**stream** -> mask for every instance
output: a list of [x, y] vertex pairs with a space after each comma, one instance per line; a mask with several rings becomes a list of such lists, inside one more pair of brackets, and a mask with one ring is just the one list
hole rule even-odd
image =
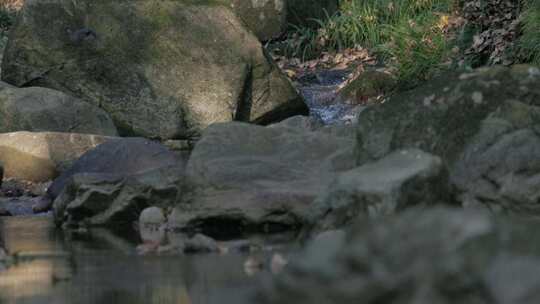
[[[0, 255], [0, 304], [76, 303], [87, 304], [99, 303], [160, 304], [176, 303], [185, 304], [251, 303], [250, 299], [259, 283], [272, 277], [271, 260], [277, 254], [287, 256], [294, 253], [295, 244], [293, 236], [251, 236], [245, 239], [219, 242], [223, 246], [233, 249], [225, 254], [163, 255], [139, 255], [136, 248], [141, 242], [136, 232], [130, 231], [123, 233], [102, 229], [91, 229], [83, 233], [64, 231], [55, 227], [51, 213], [35, 216], [31, 214], [31, 203], [13, 199], [2, 205], [15, 216], [9, 217], [0, 217], [0, 244], [13, 258], [8, 267], [3, 270]], [[355, 106], [333, 103], [338, 87], [347, 77], [347, 71], [320, 71], [298, 85], [298, 90], [305, 98], [313, 117], [324, 124], [349, 122], [354, 118]], [[245, 250], [236, 250], [237, 244], [262, 244], [259, 251]], [[253, 264], [257, 266], [246, 267]]]
[[235, 251], [224, 254], [206, 254], [163, 256], [154, 255], [142, 256], [136, 254], [137, 239], [124, 238], [110, 231], [103, 229], [95, 229], [83, 234], [69, 234], [55, 227], [50, 215], [40, 217], [0, 217], [0, 237], [7, 251], [16, 254], [12, 265], [0, 273], [0, 304], [45, 303], [61, 304], [66, 303], [102, 303], [157, 304], [172, 303], [187, 304], [248, 303], [251, 295], [259, 282], [272, 276], [270, 270], [262, 268], [250, 269], [246, 267], [246, 261], [250, 259], [268, 260], [276, 252], [287, 252], [286, 246], [277, 246], [268, 242], [265, 250], [255, 253]]
[[346, 81], [351, 71], [347, 70], [321, 70], [311, 74], [303, 79], [300, 79], [297, 85], [298, 90], [303, 97], [310, 110], [310, 115], [324, 124], [347, 123], [355, 122], [355, 117], [364, 107], [335, 102], [340, 85]]

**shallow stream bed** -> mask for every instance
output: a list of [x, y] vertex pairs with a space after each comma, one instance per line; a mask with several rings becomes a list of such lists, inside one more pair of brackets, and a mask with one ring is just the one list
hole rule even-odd
[[8, 217], [0, 218], [0, 241], [8, 252], [15, 255], [11, 265], [0, 272], [0, 304], [45, 303], [61, 304], [66, 303], [95, 303], [164, 304], [173, 303], [177, 304], [250, 303], [251, 295], [259, 282], [272, 276], [270, 269], [264, 266], [251, 268], [247, 267], [246, 261], [259, 261], [263, 264], [278, 252], [284, 253], [289, 245], [265, 245], [261, 251], [254, 253], [249, 251], [233, 250], [225, 254], [206, 254], [165, 256], [153, 255], [139, 256], [136, 250], [138, 238], [126, 238], [107, 230], [97, 229], [81, 234], [67, 233], [55, 227], [51, 217]]

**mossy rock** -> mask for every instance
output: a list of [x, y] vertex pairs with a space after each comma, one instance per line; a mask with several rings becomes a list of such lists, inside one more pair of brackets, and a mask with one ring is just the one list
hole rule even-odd
[[370, 107], [360, 114], [357, 132], [356, 158], [359, 165], [381, 158], [395, 150], [406, 148], [418, 148], [441, 157], [449, 167], [450, 181], [454, 188], [457, 199], [465, 205], [482, 204], [494, 209], [538, 214], [537, 198], [534, 190], [537, 184], [532, 178], [540, 171], [540, 139], [538, 132], [540, 125], [540, 69], [531, 66], [522, 65], [509, 68], [500, 66], [480, 69], [466, 73], [450, 73], [414, 90], [395, 95], [388, 102]]
[[89, 1], [60, 0], [56, 1], [27, 1], [11, 33], [2, 66], [2, 80], [17, 86], [44, 86], [72, 94], [102, 108], [111, 115], [121, 135], [136, 135], [161, 139], [188, 138], [198, 135], [208, 124], [236, 120], [263, 123], [279, 120], [293, 114], [307, 113], [307, 108], [288, 80], [273, 63], [257, 39], [222, 1]]
[[395, 77], [387, 73], [376, 71], [365, 71], [349, 83], [339, 91], [337, 99], [339, 103], [354, 104], [367, 104], [372, 102], [376, 98], [381, 95], [392, 92], [396, 88], [397, 82]]

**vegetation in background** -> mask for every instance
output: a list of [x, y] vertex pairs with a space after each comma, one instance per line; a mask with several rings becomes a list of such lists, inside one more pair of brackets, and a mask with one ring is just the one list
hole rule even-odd
[[378, 52], [382, 56], [387, 59], [389, 65], [394, 67], [396, 75], [400, 83], [400, 86], [405, 88], [414, 86], [432, 77], [441, 71], [447, 69], [451, 63], [450, 59], [453, 53], [453, 43], [449, 38], [447, 31], [448, 25], [448, 15], [429, 15], [427, 14], [413, 20], [403, 20], [398, 24], [387, 28], [388, 34], [391, 37], [389, 42], [382, 45]]
[[457, 4], [455, 0], [348, 0], [342, 2], [339, 12], [322, 20], [316, 20], [320, 28], [302, 28], [296, 27], [287, 38], [284, 50], [285, 56], [306, 60], [310, 60], [328, 52], [340, 52], [346, 49], [355, 48], [360, 46], [368, 48], [395, 70], [400, 82], [408, 86], [428, 78], [445, 65], [452, 48], [452, 43], [447, 41], [449, 37], [448, 33], [449, 17], [455, 11]]
[[524, 12], [522, 15], [522, 34], [519, 39], [518, 44], [520, 51], [521, 61], [540, 65], [540, 0], [529, 0], [524, 3]]
[[467, 66], [474, 67], [497, 64], [509, 65], [517, 63], [529, 63], [540, 65], [540, 0], [501, 0], [497, 1], [481, 0], [467, 0], [463, 6], [463, 15], [466, 20], [466, 24], [461, 34], [460, 44], [464, 50], [462, 61]]
[[479, 67], [477, 66], [500, 64], [509, 65], [516, 62], [518, 51], [516, 43], [518, 37], [520, 33], [520, 16], [522, 9], [522, 3], [518, 0], [468, 0], [464, 1], [461, 13], [465, 21], [465, 25], [461, 33], [459, 41], [460, 47], [463, 51], [460, 64], [469, 67]]

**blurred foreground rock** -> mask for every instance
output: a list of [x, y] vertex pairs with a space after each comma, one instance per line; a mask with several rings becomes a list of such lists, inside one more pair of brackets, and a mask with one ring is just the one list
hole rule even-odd
[[304, 252], [289, 262], [284, 273], [261, 287], [256, 302], [261, 303], [300, 304], [304, 303], [337, 304], [358, 303], [449, 304], [453, 303], [468, 304], [494, 303], [509, 304], [531, 304], [540, 302], [540, 278], [537, 274], [540, 270], [540, 239], [536, 232], [540, 227], [539, 221], [521, 221], [513, 219], [497, 219], [487, 213], [439, 208], [409, 210], [397, 216], [378, 220], [358, 223], [351, 227], [346, 234], [335, 234], [331, 237], [319, 238], [309, 244]]

